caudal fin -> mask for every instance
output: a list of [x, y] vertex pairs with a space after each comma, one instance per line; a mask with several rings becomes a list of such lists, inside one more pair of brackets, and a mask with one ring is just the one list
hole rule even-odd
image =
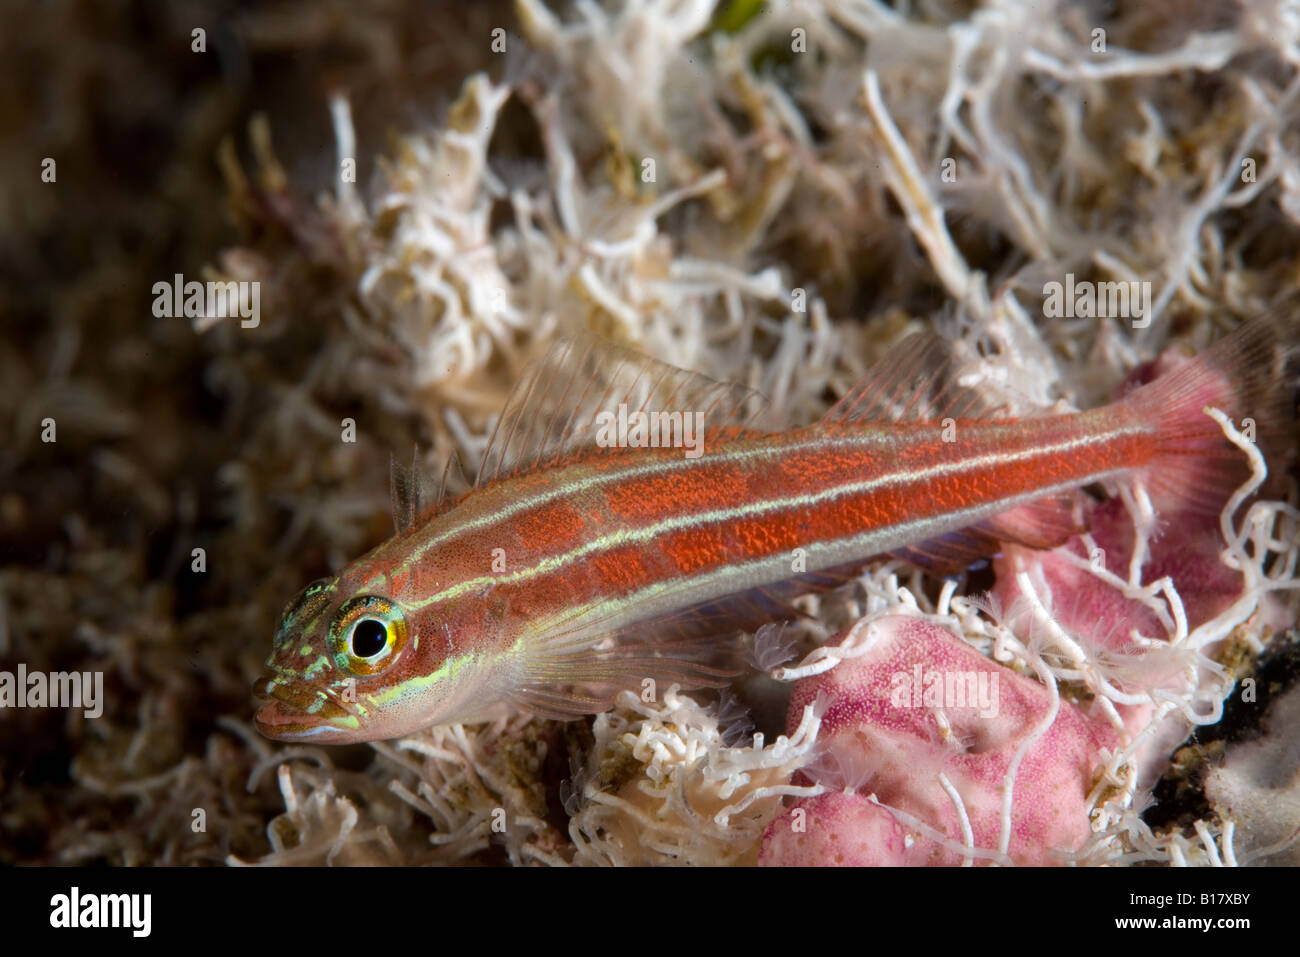
[[1202, 353], [1130, 394], [1122, 401], [1134, 409], [1143, 421], [1154, 422], [1161, 438], [1160, 452], [1143, 477], [1158, 510], [1219, 514], [1230, 494], [1249, 477], [1248, 461], [1240, 449], [1227, 440], [1219, 424], [1205, 412], [1207, 406], [1219, 409], [1260, 446], [1272, 475], [1284, 471], [1295, 452], [1295, 408], [1297, 340], [1300, 329], [1300, 312], [1292, 301], [1286, 307], [1250, 320]]

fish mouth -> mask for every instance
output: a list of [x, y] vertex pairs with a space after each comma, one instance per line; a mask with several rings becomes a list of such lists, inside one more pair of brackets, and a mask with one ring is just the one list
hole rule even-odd
[[289, 682], [282, 676], [266, 673], [253, 684], [253, 696], [265, 702], [254, 715], [254, 726], [264, 736], [278, 740], [299, 740], [303, 738], [321, 736], [342, 736], [356, 730], [346, 726], [356, 724], [357, 718], [341, 705], [326, 691], [306, 686], [299, 682]]
[[310, 717], [306, 713], [286, 705], [282, 702], [273, 700], [259, 708], [254, 717], [254, 722], [258, 730], [270, 737], [279, 737], [281, 729], [291, 731], [309, 726]]

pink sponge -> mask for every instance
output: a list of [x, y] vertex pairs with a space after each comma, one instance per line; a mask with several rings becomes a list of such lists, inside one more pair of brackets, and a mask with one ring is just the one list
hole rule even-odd
[[[1093, 508], [1089, 520], [1095, 549], [1090, 553], [1079, 537], [1060, 549], [1042, 552], [1008, 544], [993, 562], [997, 581], [992, 594], [1002, 609], [1014, 610], [1022, 595], [1015, 573], [1022, 568], [1051, 595], [1053, 620], [1091, 655], [1105, 657], [1110, 682], [1123, 693], [1139, 694], [1158, 688], [1180, 694], [1189, 691], [1186, 648], [1180, 653], [1168, 645], [1169, 633], [1149, 606], [1091, 572], [1089, 564], [1126, 580], [1134, 544], [1134, 522], [1121, 501], [1111, 500]], [[1161, 523], [1158, 534], [1149, 543], [1149, 555], [1141, 571], [1144, 585], [1168, 576], [1179, 594], [1190, 631], [1230, 609], [1244, 592], [1244, 576], [1221, 561], [1223, 542], [1217, 519], [1175, 513]], [[1187, 734], [1190, 724], [1176, 712], [1146, 738], [1134, 757], [1142, 786], [1149, 786], [1166, 770], [1169, 754]], [[1116, 709], [1131, 734], [1136, 735], [1152, 721], [1154, 704], [1117, 704]], [[1262, 621], [1286, 628], [1286, 615], [1276, 615], [1272, 602], [1261, 606]], [[1131, 636], [1133, 629], [1157, 643], [1144, 645]], [[1013, 617], [1006, 623], [1019, 632]], [[1071, 561], [1067, 551], [1083, 561]]]
[[[1014, 573], [1018, 562], [1024, 567], [1041, 566], [1043, 579], [1054, 598], [1053, 616], [1062, 627], [1088, 644], [1120, 654], [1140, 653], [1129, 634], [1135, 628], [1149, 638], [1163, 638], [1165, 633], [1154, 613], [1139, 601], [1130, 598], [1055, 551], [1037, 551], [1008, 545], [994, 562], [997, 584], [993, 591], [1003, 608], [1012, 609], [1020, 594]], [[1244, 588], [1241, 573], [1226, 566], [1219, 557], [1224, 546], [1217, 520], [1175, 515], [1162, 524], [1158, 535], [1149, 543], [1149, 557], [1142, 570], [1144, 584], [1169, 576], [1177, 586], [1191, 630], [1221, 613], [1241, 597]], [[1133, 547], [1133, 520], [1121, 500], [1113, 500], [1097, 505], [1088, 516], [1096, 551], [1089, 554], [1080, 538], [1072, 539], [1066, 549], [1125, 580]]]
[[769, 825], [762, 842], [759, 859], [761, 865], [883, 866], [921, 864], [926, 862], [912, 853], [905, 829], [891, 813], [861, 795], [842, 792], [832, 792], [801, 801], [788, 808]]
[[[788, 808], [767, 828], [761, 845], [761, 864], [959, 864], [965, 839], [961, 813], [945, 782], [961, 798], [974, 847], [995, 853], [1000, 845], [1004, 780], [1022, 748], [1011, 802], [1009, 858], [1020, 865], [1060, 863], [1053, 849], [1075, 850], [1090, 834], [1086, 799], [1104, 748], [1116, 749], [1119, 739], [1110, 725], [1091, 719], [1073, 705], [1062, 701], [1050, 727], [1034, 740], [1051, 709], [1050, 692], [1040, 683], [994, 663], [939, 626], [899, 615], [874, 622], [867, 652], [796, 685], [788, 715], [792, 731], [806, 705], [821, 697], [824, 710], [820, 740], [826, 749], [810, 776], [846, 792], [802, 800]], [[867, 798], [902, 812], [897, 817]], [[948, 843], [935, 839], [934, 831], [947, 836]]]

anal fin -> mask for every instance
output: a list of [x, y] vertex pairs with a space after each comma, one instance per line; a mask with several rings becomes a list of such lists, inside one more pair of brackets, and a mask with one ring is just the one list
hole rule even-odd
[[1072, 537], [1087, 529], [1076, 492], [1034, 500], [1012, 508], [974, 525], [893, 550], [890, 554], [941, 576], [960, 574], [978, 561], [996, 554], [1004, 543], [1013, 543], [1036, 549], [1050, 549], [1064, 544]]
[[845, 566], [755, 589], [629, 625], [606, 629], [605, 622], [583, 618], [555, 623], [555, 632], [533, 645], [519, 687], [510, 695], [512, 704], [543, 717], [570, 718], [606, 710], [620, 690], [642, 691], [647, 678], [661, 688], [674, 683], [686, 688], [723, 687], [744, 670], [740, 660], [745, 651], [739, 636], [772, 622], [803, 617], [804, 613], [789, 602], [799, 594], [836, 587], [853, 576], [857, 566]]

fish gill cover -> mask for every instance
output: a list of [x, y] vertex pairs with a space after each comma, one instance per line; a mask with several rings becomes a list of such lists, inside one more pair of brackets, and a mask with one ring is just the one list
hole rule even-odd
[[749, 633], [742, 673], [722, 691], [651, 684], [619, 695], [608, 712], [561, 722], [513, 710], [485, 722], [431, 727], [393, 740], [339, 747], [275, 743], [256, 733], [250, 692], [289, 598], [390, 537], [389, 459], [411, 454], [434, 476], [454, 454], [473, 478], [512, 386], [562, 338], [587, 334], [760, 393], [786, 426], [816, 422], [907, 332], [934, 328], [951, 340], [969, 386], [994, 390], [1014, 411], [1093, 409], [1178, 366], [1251, 315], [1281, 309], [1300, 278], [1300, 11], [1292, 3], [1101, 3], [634, 0], [596, 4], [133, 4], [0, 7], [8, 95], [0, 103], [0, 256], [7, 261], [0, 396], [0, 862], [55, 864], [672, 864], [1297, 863], [1296, 634], [1300, 515], [1286, 462], [1294, 431], [1262, 455], [1252, 419], [1211, 412], [1242, 466], [1242, 489], [1215, 515], [1163, 513], [1126, 482], [1089, 497], [1087, 530], [1051, 550], [1008, 543], [984, 565], [949, 578], [897, 557], [869, 562], [846, 585], [796, 600], [803, 616]]

